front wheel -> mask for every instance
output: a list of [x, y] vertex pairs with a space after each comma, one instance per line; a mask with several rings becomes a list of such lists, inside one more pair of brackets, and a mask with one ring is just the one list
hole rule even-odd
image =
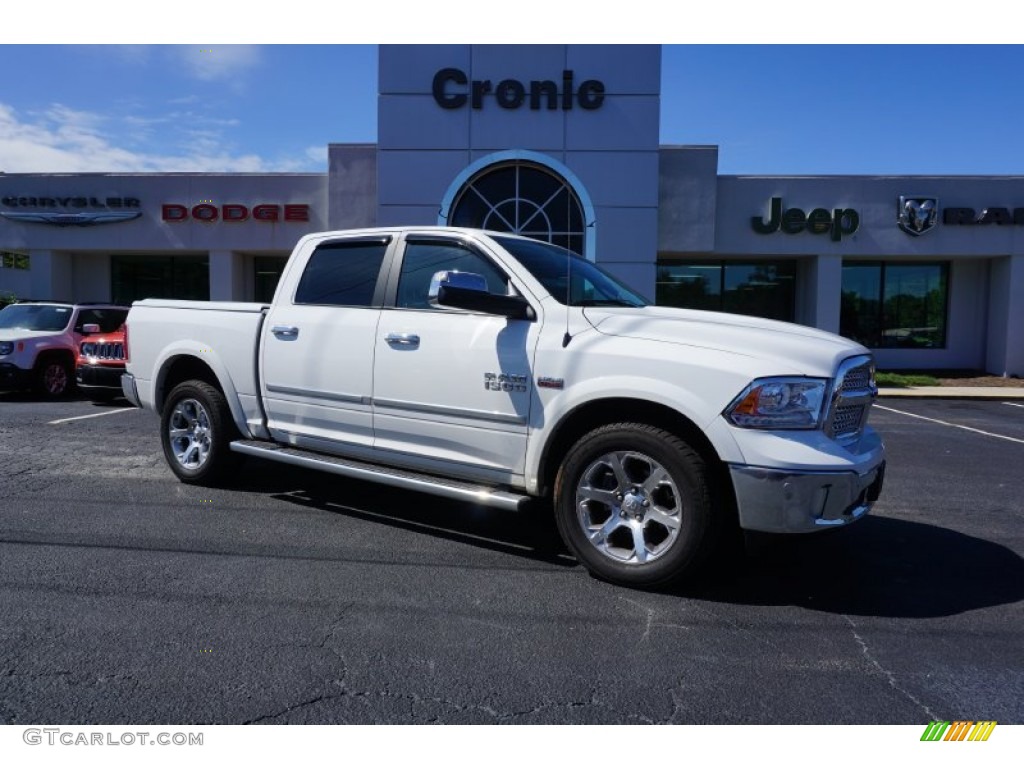
[[220, 391], [203, 381], [193, 380], [179, 384], [171, 391], [163, 409], [161, 419], [161, 441], [165, 458], [173, 472], [182, 482], [203, 485], [214, 485], [223, 479], [239, 462], [239, 456], [230, 451], [230, 443], [238, 434], [225, 399]]
[[48, 399], [56, 399], [69, 395], [74, 385], [69, 364], [65, 361], [57, 358], [51, 358], [41, 362], [36, 369], [36, 390]]
[[555, 512], [559, 530], [568, 547], [594, 576], [619, 584], [638, 587], [661, 587], [695, 573], [711, 550], [715, 520], [707, 466], [701, 456], [687, 443], [672, 433], [644, 424], [622, 423], [600, 427], [581, 438], [568, 453], [559, 470], [555, 485]]

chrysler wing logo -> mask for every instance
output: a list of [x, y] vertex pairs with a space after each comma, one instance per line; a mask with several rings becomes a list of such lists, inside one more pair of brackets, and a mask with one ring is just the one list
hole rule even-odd
[[910, 196], [900, 196], [898, 211], [898, 226], [905, 232], [911, 235], [918, 236], [932, 229], [935, 225], [937, 220], [938, 206], [937, 198]]
[[13, 221], [54, 225], [59, 226], [89, 226], [127, 221], [140, 217], [141, 211], [131, 212], [92, 212], [70, 213], [46, 212], [0, 212], [0, 216]]

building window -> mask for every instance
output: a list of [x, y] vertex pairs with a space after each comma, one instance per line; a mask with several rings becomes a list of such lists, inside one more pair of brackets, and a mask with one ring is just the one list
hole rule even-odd
[[796, 261], [721, 262], [704, 260], [700, 261], [659, 262], [657, 272], [656, 303], [660, 305], [736, 313], [793, 322], [795, 315], [795, 289]]
[[469, 180], [454, 200], [449, 218], [449, 225], [519, 234], [567, 248], [580, 255], [584, 255], [585, 233], [583, 209], [579, 197], [565, 180], [547, 168], [527, 161], [517, 161], [512, 163], [490, 166]]
[[11, 269], [26, 270], [30, 270], [30, 258], [28, 254], [8, 251], [0, 251], [0, 268]]
[[287, 257], [265, 256], [258, 256], [253, 258], [254, 272], [254, 301], [260, 303], [271, 303], [278, 284], [287, 262]]
[[159, 298], [193, 300], [209, 300], [209, 261], [207, 256], [158, 256], [116, 255], [111, 257], [111, 269], [112, 295], [114, 303], [127, 305], [134, 301], [149, 298]]
[[949, 263], [910, 264], [846, 262], [842, 271], [842, 295], [840, 333], [870, 348], [944, 348], [946, 344]]

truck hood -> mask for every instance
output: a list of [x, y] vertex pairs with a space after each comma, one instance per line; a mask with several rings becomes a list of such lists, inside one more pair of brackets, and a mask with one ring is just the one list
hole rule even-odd
[[608, 335], [647, 340], [723, 352], [766, 361], [765, 375], [799, 375], [831, 377], [842, 360], [860, 354], [870, 354], [869, 350], [847, 338], [806, 326], [754, 317], [715, 312], [652, 306], [634, 308], [587, 307], [584, 311], [587, 320], [600, 332]]

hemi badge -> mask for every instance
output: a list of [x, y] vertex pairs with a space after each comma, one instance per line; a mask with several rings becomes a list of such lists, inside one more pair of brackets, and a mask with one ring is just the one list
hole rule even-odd
[[564, 388], [564, 379], [559, 378], [539, 377], [537, 381], [538, 388], [556, 389], [560, 390]]

